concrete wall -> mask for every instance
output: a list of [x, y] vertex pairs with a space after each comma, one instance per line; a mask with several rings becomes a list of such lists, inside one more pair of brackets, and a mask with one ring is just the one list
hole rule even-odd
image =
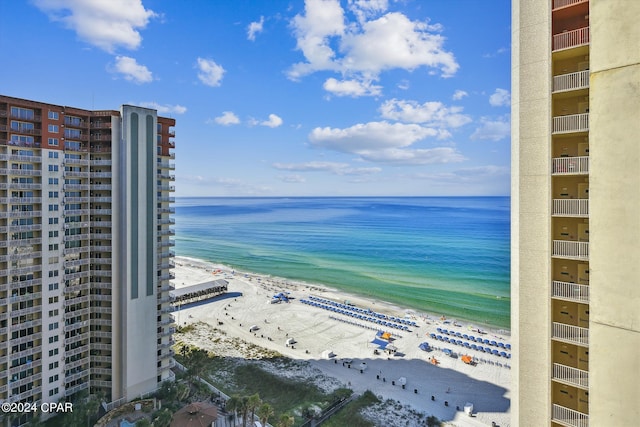
[[125, 212], [126, 222], [122, 224], [118, 234], [124, 237], [125, 259], [120, 259], [125, 274], [120, 285], [120, 301], [124, 301], [120, 325], [124, 346], [121, 350], [122, 358], [122, 389], [128, 399], [157, 388], [157, 310], [156, 211], [157, 198], [156, 193], [156, 127], [157, 119], [155, 110], [129, 106], [123, 106], [122, 112], [123, 124], [122, 138], [124, 143], [119, 157], [118, 186], [121, 193], [119, 198]]
[[514, 0], [512, 4], [512, 98], [512, 258], [511, 262], [512, 332], [514, 339], [514, 353], [512, 385], [513, 394], [512, 407], [512, 425], [524, 426], [541, 426], [541, 419], [550, 419], [550, 305], [549, 301], [551, 277], [550, 272], [550, 188], [551, 106], [550, 93], [551, 89], [550, 32], [551, 20], [549, 0]]
[[591, 229], [590, 278], [591, 300], [590, 329], [590, 425], [637, 425], [640, 415], [640, 382], [637, 377], [640, 370], [640, 266], [640, 158], [640, 47], [640, 2], [621, 0], [591, 1], [590, 20], [591, 26], [590, 133], [591, 147], [590, 182], [590, 213]]

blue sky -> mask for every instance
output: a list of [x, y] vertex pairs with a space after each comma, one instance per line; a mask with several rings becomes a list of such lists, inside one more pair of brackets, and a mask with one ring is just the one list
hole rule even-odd
[[0, 1], [0, 46], [5, 60], [0, 72], [0, 94], [89, 109], [118, 109], [122, 103], [156, 108], [160, 115], [176, 118], [176, 196], [388, 196], [509, 195], [510, 150], [510, 0], [308, 0], [304, 1], [250, 0], [35, 0], [27, 1]]

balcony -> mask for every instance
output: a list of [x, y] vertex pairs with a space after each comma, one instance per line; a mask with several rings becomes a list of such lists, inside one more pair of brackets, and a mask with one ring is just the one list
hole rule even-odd
[[556, 422], [565, 426], [574, 427], [587, 427], [590, 425], [588, 421], [589, 417], [588, 415], [559, 405], [553, 404], [552, 413], [552, 420]]
[[588, 390], [588, 380], [589, 372], [579, 369], [556, 363], [553, 363], [553, 379], [557, 381], [576, 386]]
[[562, 134], [576, 132], [585, 132], [589, 130], [589, 113], [582, 113], [580, 114], [573, 114], [553, 117], [553, 134]]
[[588, 260], [589, 256], [589, 242], [584, 242], [565, 240], [554, 240], [553, 245], [552, 256], [562, 258], [580, 260]]
[[573, 283], [558, 281], [552, 281], [552, 297], [571, 301], [581, 303], [589, 304], [589, 286]]
[[589, 44], [589, 26], [577, 29], [565, 31], [559, 34], [553, 35], [553, 51], [555, 52], [560, 50], [572, 48], [584, 45]]
[[589, 346], [589, 329], [565, 324], [556, 322], [553, 322], [552, 338], [563, 341], [583, 346]]
[[577, 157], [569, 157], [553, 158], [553, 165], [552, 174], [557, 175], [566, 175], [589, 174], [589, 156], [579, 156]]
[[584, 89], [589, 87], [589, 70], [582, 71], [566, 74], [555, 76], [553, 78], [553, 92], [555, 93], [575, 90]]

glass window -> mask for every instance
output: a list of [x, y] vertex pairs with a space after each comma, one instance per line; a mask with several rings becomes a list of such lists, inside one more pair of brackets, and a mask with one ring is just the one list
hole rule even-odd
[[23, 122], [11, 120], [11, 129], [17, 131], [24, 132], [28, 132], [33, 130], [34, 128], [34, 124], [29, 122]]
[[58, 138], [48, 138], [48, 145], [51, 146], [57, 146], [59, 145], [59, 141]]
[[59, 131], [59, 126], [57, 125], [49, 124], [48, 127], [48, 131], [54, 133], [58, 133]]
[[22, 135], [11, 135], [11, 144], [14, 145], [33, 145], [34, 143], [34, 137], [30, 136]]
[[11, 107], [11, 116], [23, 119], [32, 120], [34, 119], [34, 111], [30, 109], [23, 108], [17, 107]]
[[54, 120], [58, 120], [59, 118], [59, 113], [54, 111], [49, 111], [48, 114], [48, 118]]

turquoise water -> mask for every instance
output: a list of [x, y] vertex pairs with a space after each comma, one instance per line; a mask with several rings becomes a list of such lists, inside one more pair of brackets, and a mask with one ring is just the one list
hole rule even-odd
[[509, 328], [510, 292], [509, 276], [510, 202], [508, 197], [448, 198], [363, 198], [178, 198], [176, 205], [176, 254], [224, 264], [236, 269], [323, 284], [376, 299], [392, 302], [421, 311], [458, 318], [502, 328]]

